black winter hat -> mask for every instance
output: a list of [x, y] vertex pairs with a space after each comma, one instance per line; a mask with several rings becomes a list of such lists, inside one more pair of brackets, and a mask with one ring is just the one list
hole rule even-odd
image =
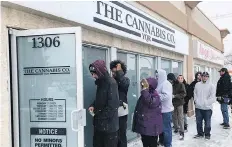
[[174, 74], [173, 73], [169, 73], [167, 76], [167, 80], [176, 81], [176, 78]]
[[205, 76], [209, 77], [209, 73], [208, 72], [204, 72], [203, 71], [202, 76]]

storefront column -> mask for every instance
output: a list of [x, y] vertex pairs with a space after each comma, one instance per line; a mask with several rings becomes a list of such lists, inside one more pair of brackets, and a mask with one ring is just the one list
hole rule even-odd
[[[193, 71], [194, 67], [193, 69], [193, 46], [192, 37], [191, 35], [187, 35], [189, 36], [189, 54], [187, 58], [187, 76], [188, 74], [187, 79], [187, 81], [190, 85], [191, 83], [194, 79], [193, 80], [193, 76], [194, 78], [193, 73], [194, 75]], [[188, 111], [188, 115], [189, 117], [193, 115], [194, 115], [193, 99], [192, 98], [189, 102]]]

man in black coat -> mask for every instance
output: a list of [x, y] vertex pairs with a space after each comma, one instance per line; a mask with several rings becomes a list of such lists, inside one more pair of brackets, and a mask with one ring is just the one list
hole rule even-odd
[[189, 99], [194, 98], [194, 90], [196, 83], [201, 81], [201, 74], [203, 73], [199, 72], [198, 72], [195, 74], [195, 78], [193, 82], [189, 85], [187, 93]]
[[216, 92], [217, 100], [221, 105], [221, 109], [223, 117], [223, 123], [221, 124], [225, 130], [230, 128], [229, 121], [228, 105], [230, 104], [232, 91], [231, 78], [229, 74], [227, 69], [226, 68], [222, 68], [219, 72], [220, 72], [220, 76], [221, 76], [217, 84], [217, 88]]
[[119, 101], [118, 86], [116, 81], [112, 78], [108, 72], [104, 61], [102, 60], [98, 60], [91, 64], [90, 63], [89, 69], [94, 79], [95, 78], [96, 79], [95, 83], [97, 86], [96, 96], [95, 100], [91, 106], [89, 107], [89, 111], [93, 116], [94, 135], [93, 138], [93, 147], [117, 147], [118, 140], [119, 120], [118, 115]]
[[113, 77], [114, 77], [118, 84], [118, 88], [120, 105], [119, 107], [121, 107], [127, 111], [126, 113], [120, 114], [120, 111], [119, 114], [119, 138], [118, 147], [127, 147], [127, 138], [126, 134], [127, 126], [128, 106], [127, 96], [128, 90], [130, 83], [130, 82], [129, 78], [125, 76], [126, 72], [127, 72], [127, 68], [125, 64], [121, 61], [119, 60], [115, 60], [110, 63], [110, 68], [112, 72]]

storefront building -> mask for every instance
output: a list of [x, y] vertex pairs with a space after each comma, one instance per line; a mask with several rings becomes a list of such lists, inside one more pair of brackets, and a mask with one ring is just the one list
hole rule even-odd
[[[199, 34], [197, 33], [203, 29], [197, 24], [198, 16], [203, 17], [203, 15], [198, 9], [196, 10], [183, 2], [116, 2], [103, 2], [99, 1], [89, 2], [16, 2], [1, 2], [2, 19], [1, 58], [1, 97], [1, 109], [4, 113], [1, 118], [1, 137], [2, 139], [1, 146], [10, 147], [14, 144], [15, 147], [22, 147], [29, 143], [33, 147], [39, 144], [46, 143], [50, 143], [47, 136], [54, 132], [58, 133], [49, 139], [59, 139], [54, 142], [66, 147], [75, 144], [79, 147], [91, 147], [93, 130], [92, 123], [92, 116], [86, 113], [86, 124], [75, 129], [73, 127], [72, 115], [77, 106], [72, 104], [78, 103], [78, 109], [87, 109], [94, 99], [95, 93], [95, 86], [88, 69], [89, 64], [98, 59], [106, 61], [108, 68], [110, 61], [117, 59], [124, 61], [127, 65], [128, 70], [127, 75], [131, 82], [128, 94], [129, 111], [128, 120], [128, 128], [127, 133], [129, 145], [133, 146], [138, 135], [131, 131], [133, 114], [134, 109], [138, 98], [140, 94], [140, 80], [147, 77], [154, 76], [154, 71], [159, 68], [163, 69], [168, 73], [173, 73], [176, 75], [183, 75], [188, 82], [192, 82], [194, 73], [199, 70], [209, 71], [213, 77], [211, 80], [214, 84], [217, 79], [217, 70], [223, 66], [221, 59], [217, 58], [222, 56], [223, 48], [222, 39], [219, 30], [208, 20], [204, 18], [209, 26], [204, 26], [205, 33]], [[59, 118], [49, 118], [50, 120], [44, 121], [37, 112], [38, 106], [47, 107], [47, 102], [42, 101], [50, 101], [61, 108]], [[36, 84], [46, 87], [39, 90], [35, 88]], [[40, 76], [38, 72], [43, 72], [45, 71], [50, 73], [45, 75], [44, 73]], [[164, 10], [170, 10], [170, 13], [164, 13]], [[73, 69], [78, 76], [73, 75]], [[190, 116], [194, 110], [189, 110]], [[77, 133], [72, 131], [78, 129]], [[58, 97], [55, 100], [54, 95]], [[73, 134], [72, 138], [69, 134]]]

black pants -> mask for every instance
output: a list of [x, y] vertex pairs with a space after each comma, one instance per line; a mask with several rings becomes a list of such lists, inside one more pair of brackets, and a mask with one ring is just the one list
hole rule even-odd
[[143, 147], [157, 147], [157, 142], [158, 136], [151, 136], [141, 135], [142, 139]]
[[109, 133], [104, 132], [95, 130], [94, 132], [93, 143], [93, 147], [117, 147], [118, 141], [118, 130], [117, 132]]
[[119, 134], [118, 139], [119, 137], [118, 147], [127, 147], [127, 138], [126, 134], [127, 126], [127, 115], [125, 116], [119, 117]]

